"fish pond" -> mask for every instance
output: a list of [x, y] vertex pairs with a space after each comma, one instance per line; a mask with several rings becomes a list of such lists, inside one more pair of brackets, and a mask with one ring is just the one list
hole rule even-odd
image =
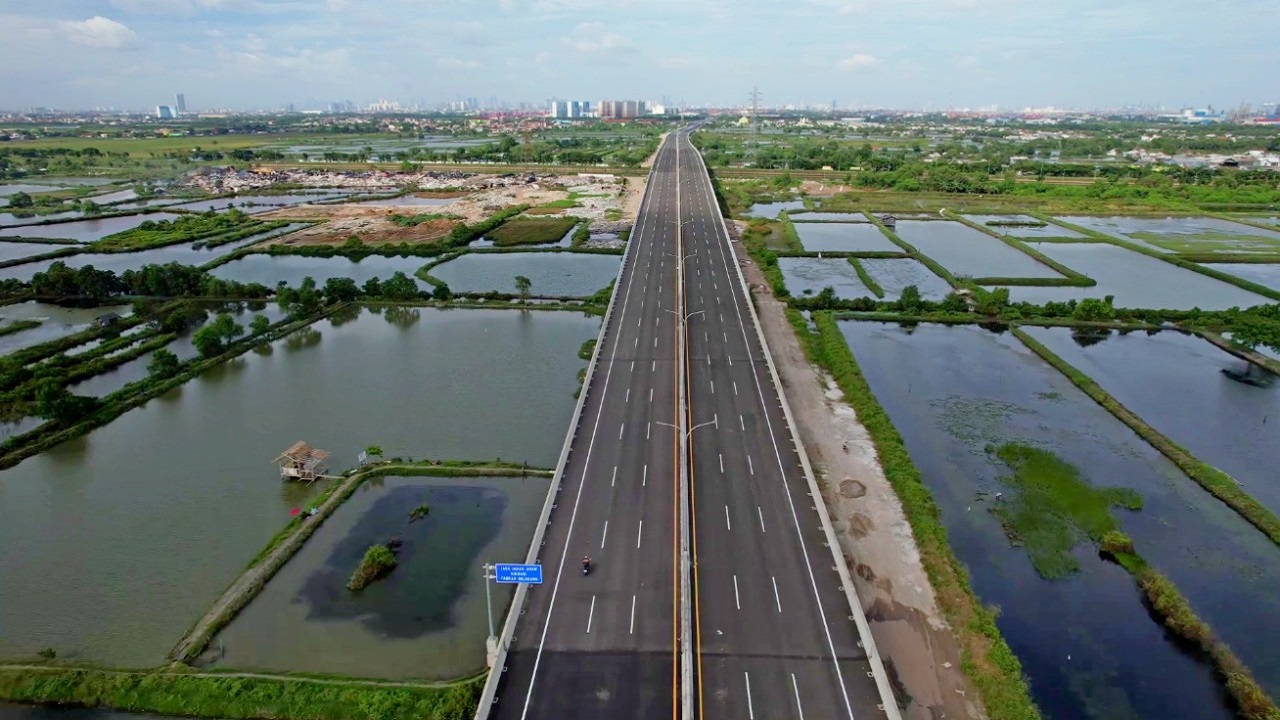
[[[220, 666], [285, 671], [307, 671], [371, 677], [445, 679], [470, 675], [485, 668], [485, 640], [488, 634], [484, 580], [478, 568], [486, 562], [522, 562], [549, 486], [547, 478], [423, 478], [389, 477], [368, 482], [327, 521], [288, 564], [270, 581], [263, 592], [212, 643], [206, 657]], [[402, 542], [396, 553], [397, 566], [389, 575], [354, 593], [345, 586], [368, 547], [394, 539]], [[491, 591], [498, 620], [511, 597], [512, 585], [497, 585]], [[430, 509], [424, 518], [411, 520], [411, 511], [425, 505]]]
[[33, 301], [0, 306], [0, 325], [19, 320], [42, 320], [40, 326], [0, 337], [0, 355], [5, 355], [22, 349], [53, 340], [88, 329], [97, 317], [113, 312], [124, 317], [130, 313], [129, 306], [111, 306], [92, 308], [82, 308], [66, 307]]
[[871, 251], [904, 252], [902, 248], [895, 244], [875, 225], [867, 222], [859, 223], [795, 223], [794, 227], [806, 251], [829, 251], [848, 252]]
[[836, 258], [785, 257], [777, 259], [788, 290], [793, 296], [800, 297], [818, 294], [824, 288], [829, 286], [833, 288], [837, 297], [845, 299], [855, 299], [863, 297], [875, 298], [875, 294], [867, 288], [848, 259]]
[[978, 277], [1003, 277], [1058, 278], [1062, 277], [1058, 272], [999, 240], [963, 224], [953, 221], [898, 221], [896, 228], [897, 235], [940, 264], [956, 276]]
[[[147, 366], [156, 351], [152, 351], [108, 371], [84, 380], [69, 387], [72, 392], [79, 395], [102, 397], [121, 389], [130, 383], [145, 379], [149, 374]], [[285, 314], [277, 304], [258, 301], [241, 303], [211, 304], [208, 308], [210, 321], [218, 313], [229, 313], [236, 322], [247, 329], [255, 316], [262, 315], [273, 323], [284, 319]], [[199, 328], [191, 327], [163, 348], [182, 361], [190, 360], [200, 354], [193, 342], [194, 331]], [[358, 317], [360, 309], [354, 308], [331, 316], [331, 320], [353, 313]], [[271, 348], [269, 344], [262, 349]]]
[[746, 212], [746, 217], [765, 218], [772, 219], [777, 218], [780, 213], [784, 211], [790, 211], [803, 210], [806, 204], [800, 200], [790, 201], [753, 204]]
[[[72, 269], [91, 265], [99, 270], [108, 270], [120, 274], [127, 270], [136, 270], [148, 265], [176, 262], [183, 265], [202, 266], [237, 249], [292, 232], [306, 226], [298, 223], [255, 235], [236, 242], [211, 248], [202, 246], [201, 242], [177, 244], [141, 251], [122, 253], [94, 254], [87, 253], [60, 258], [16, 265], [0, 269], [0, 279], [14, 279], [29, 281], [36, 273], [46, 271], [56, 262], [62, 262]], [[59, 246], [33, 246], [48, 248], [45, 253]]]
[[430, 289], [430, 286], [415, 277], [414, 273], [429, 261], [425, 258], [372, 255], [356, 260], [343, 257], [325, 258], [290, 255], [271, 255], [253, 253], [231, 261], [209, 271], [216, 277], [246, 283], [258, 283], [271, 287], [282, 281], [294, 287], [299, 287], [306, 277], [311, 277], [322, 286], [328, 278], [352, 278], [358, 286], [375, 277], [384, 280], [391, 278], [395, 272], [401, 272], [415, 281], [420, 289]]
[[862, 223], [869, 222], [863, 214], [854, 212], [824, 212], [797, 211], [788, 213], [789, 218], [795, 223], [820, 222], [829, 222]]
[[0, 262], [9, 261], [53, 252], [68, 246], [59, 244], [27, 242], [0, 242]]
[[886, 294], [886, 299], [897, 299], [907, 286], [915, 285], [925, 300], [943, 300], [952, 290], [951, 286], [942, 278], [931, 271], [927, 266], [915, 259], [860, 259], [859, 262]]
[[181, 215], [161, 212], [142, 215], [132, 215], [41, 225], [32, 225], [0, 229], [0, 237], [18, 237], [70, 239], [82, 243], [89, 243], [110, 235], [136, 228], [146, 221], [175, 220]]
[[455, 292], [482, 293], [491, 291], [514, 293], [514, 276], [521, 275], [530, 278], [532, 295], [555, 297], [582, 297], [589, 296], [606, 287], [617, 278], [621, 264], [621, 255], [531, 252], [527, 253], [470, 253], [432, 268], [430, 274], [443, 281]]
[[360, 450], [378, 443], [389, 457], [483, 459], [499, 457], [546, 467], [554, 465], [574, 404], [581, 343], [598, 334], [599, 319], [574, 313], [392, 307], [324, 321], [218, 367], [81, 438], [62, 444], [4, 471], [0, 501], [0, 657], [29, 658], [42, 648], [53, 647], [61, 658], [126, 666], [155, 666], [289, 519], [291, 508], [303, 507], [321, 488], [281, 482], [271, 459], [299, 439], [330, 451], [334, 471], [353, 466]]
[[1202, 263], [1202, 266], [1211, 269], [1243, 279], [1280, 292], [1280, 264], [1240, 263]]
[[1097, 285], [1090, 287], [1063, 287], [1017, 286], [1010, 288], [1011, 299], [1016, 302], [1025, 301], [1041, 304], [1050, 301], [1114, 296], [1115, 307], [1134, 308], [1222, 310], [1233, 306], [1248, 307], [1274, 302], [1269, 299], [1230, 284], [1118, 246], [1105, 243], [1032, 243], [1033, 247], [1049, 257], [1095, 280]]
[[1274, 470], [1280, 466], [1280, 405], [1280, 384], [1265, 388], [1238, 382], [1220, 372], [1225, 369], [1243, 370], [1245, 362], [1202, 339], [1171, 331], [1152, 334], [1140, 332], [1122, 334], [1105, 331], [1074, 333], [1068, 328], [1025, 328], [1029, 334], [1059, 356], [1098, 382], [1104, 389], [1162, 433], [1189, 450], [1196, 457], [1228, 473], [1241, 483], [1243, 489], [1271, 510], [1280, 515], [1280, 478]]
[[1122, 238], [1164, 252], [1211, 253], [1280, 253], [1280, 230], [1273, 231], [1218, 218], [1202, 217], [1175, 217], [1153, 218], [1076, 216], [1061, 216], [1064, 221], [1102, 233]]
[[1272, 590], [1280, 579], [1280, 551], [1266, 537], [1180, 472], [1175, 466], [1010, 335], [968, 326], [954, 328], [845, 322], [840, 326], [873, 391], [894, 423], [939, 506], [954, 551], [967, 570], [981, 602], [1000, 607], [997, 624], [1022, 663], [1036, 701], [1050, 718], [1232, 718], [1211, 667], [1170, 637], [1149, 614], [1131, 577], [1121, 568], [1103, 560], [1080, 528], [1055, 526], [1053, 512], [1033, 515], [1043, 531], [1012, 543], [1001, 515], [1026, 507], [1009, 467], [989, 451], [1008, 442], [1045, 450], [1076, 469], [1086, 488], [1116, 487], [1139, 499], [1141, 510], [1103, 509], [1134, 541], [1138, 553], [1176, 584], [1198, 613], [1230, 645], [1273, 696], [1280, 687], [1280, 649], [1272, 640], [1280, 630], [1280, 601]]
[[1026, 215], [964, 215], [966, 219], [989, 228], [999, 234], [1012, 236], [1018, 238], [1043, 238], [1047, 237], [1064, 238], [1085, 238], [1082, 233], [1050, 223], [1045, 223], [1032, 216]]

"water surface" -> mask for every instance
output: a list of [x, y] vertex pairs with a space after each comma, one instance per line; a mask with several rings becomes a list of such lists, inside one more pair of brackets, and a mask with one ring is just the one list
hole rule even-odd
[[905, 287], [915, 285], [925, 300], [941, 300], [953, 290], [947, 281], [932, 272], [927, 266], [915, 259], [859, 259], [860, 263], [886, 294], [886, 299], [897, 299]]
[[0, 306], [0, 321], [9, 322], [20, 320], [42, 320], [41, 326], [0, 337], [0, 356], [43, 343], [88, 329], [95, 319], [108, 313], [115, 313], [122, 316], [130, 314], [130, 306], [107, 306], [96, 308], [71, 308], [33, 301]]
[[606, 287], [618, 276], [622, 257], [612, 254], [535, 253], [474, 253], [465, 255], [437, 266], [430, 271], [433, 276], [442, 280], [455, 292], [468, 292], [481, 293], [491, 291], [514, 293], [514, 276], [521, 275], [530, 278], [532, 295], [544, 296], [577, 297], [589, 296]]
[[[1195, 217], [1138, 218], [1132, 217], [1062, 216], [1062, 220], [1106, 234], [1120, 237], [1162, 252], [1188, 251], [1211, 252], [1280, 252], [1280, 231], [1272, 231], [1217, 218]], [[1196, 247], [1184, 247], [1189, 243]]]
[[1280, 264], [1228, 263], [1202, 263], [1202, 266], [1207, 268], [1238, 277], [1280, 292]]
[[1118, 246], [1102, 243], [1032, 243], [1033, 247], [1053, 259], [1097, 281], [1094, 287], [1041, 287], [1027, 286], [1011, 287], [1011, 300], [1038, 303], [1114, 295], [1116, 307], [1134, 308], [1222, 310], [1233, 306], [1247, 307], [1274, 302], [1268, 298], [1247, 291], [1230, 284]]
[[272, 288], [281, 280], [294, 287], [299, 287], [306, 277], [313, 277], [320, 286], [329, 278], [352, 278], [358, 286], [375, 277], [384, 280], [389, 279], [398, 271], [413, 279], [420, 289], [429, 290], [431, 286], [415, 277], [414, 273], [428, 262], [428, 258], [370, 255], [358, 260], [342, 257], [326, 258], [286, 255], [250, 254], [210, 270], [213, 276], [245, 283], [260, 283]]
[[844, 258], [828, 258], [784, 257], [777, 260], [789, 292], [796, 297], [815, 295], [828, 286], [833, 288], [837, 297], [845, 299], [855, 299], [864, 297], [875, 298], [874, 294], [862, 282], [850, 262]]
[[746, 217], [775, 218], [783, 211], [801, 210], [805, 208], [805, 203], [799, 200], [793, 201], [762, 203], [754, 204], [747, 209]]
[[841, 327], [871, 386], [905, 440], [909, 452], [937, 500], [955, 552], [968, 569], [980, 600], [1001, 607], [998, 624], [1029, 675], [1035, 699], [1052, 718], [1231, 718], [1210, 667], [1179, 648], [1149, 616], [1129, 575], [1099, 558], [1087, 543], [1076, 549], [1082, 572], [1057, 582], [1040, 579], [1023, 548], [1011, 546], [997, 518], [987, 510], [995, 499], [978, 492], [1011, 492], [999, 479], [1009, 471], [985, 452], [987, 443], [1022, 442], [1048, 449], [1076, 467], [1091, 484], [1133, 488], [1145, 498], [1140, 512], [1112, 511], [1145, 559], [1175, 582], [1199, 614], [1232, 647], [1273, 695], [1280, 686], [1280, 650], [1271, 639], [1280, 631], [1280, 603], [1272, 589], [1280, 579], [1280, 551], [1266, 537], [1176, 469], [1174, 465], [1008, 334], [999, 335], [973, 326], [954, 328], [924, 325], [906, 331], [894, 325], [845, 322]]
[[842, 252], [873, 251], [903, 252], [903, 249], [894, 243], [876, 226], [870, 223], [799, 223], [794, 225], [805, 251], [838, 251]]
[[50, 646], [63, 658], [127, 666], [154, 666], [287, 521], [290, 509], [303, 505], [319, 488], [282, 483], [271, 459], [298, 439], [330, 451], [335, 471], [354, 465], [359, 451], [375, 443], [390, 457], [488, 459], [500, 456], [541, 466], [553, 466], [573, 409], [581, 344], [598, 333], [599, 319], [572, 313], [390, 308], [325, 321], [273, 344], [267, 355], [252, 352], [118, 418], [110, 424], [5, 470], [0, 500], [0, 657], [29, 657]]
[[33, 225], [0, 229], [0, 237], [66, 238], [83, 243], [93, 242], [107, 236], [135, 228], [147, 221], [173, 220], [181, 216], [177, 214], [161, 212], [143, 215], [131, 215], [43, 225]]
[[956, 276], [979, 277], [1001, 277], [1058, 278], [1062, 277], [1058, 272], [999, 240], [956, 221], [907, 221], [898, 221], [896, 229], [898, 236], [940, 264]]
[[[221, 665], [283, 671], [326, 672], [375, 677], [446, 679], [470, 674], [484, 668], [487, 627], [485, 592], [480, 566], [485, 563], [523, 561], [550, 482], [544, 478], [389, 478], [369, 483], [331, 517], [245, 611], [215, 639], [207, 655]], [[344, 585], [367, 549], [396, 537], [402, 541], [394, 572], [358, 592], [350, 592]], [[492, 587], [496, 625], [500, 624], [513, 590], [509, 584]], [[409, 522], [410, 511], [424, 503], [431, 508], [425, 519]]]
[[1243, 370], [1245, 362], [1204, 340], [1175, 332], [1110, 334], [1100, 343], [1095, 335], [1083, 346], [1067, 328], [1026, 328], [1027, 332], [1101, 385], [1120, 402], [1198, 458], [1225, 471], [1242, 484], [1243, 489], [1276, 514], [1280, 514], [1280, 476], [1275, 471], [1280, 465], [1280, 383], [1266, 389], [1234, 381], [1222, 373], [1223, 369]]
[[1011, 222], [1036, 223], [1043, 222], [1032, 216], [1026, 215], [993, 215], [967, 214], [963, 217], [975, 223], [986, 226], [998, 233], [1019, 238], [1038, 238], [1049, 237], [1072, 238], [1081, 238], [1086, 237], [1079, 232], [1050, 223], [1043, 226], [1027, 225], [1017, 226], [993, 225], [989, 223]]

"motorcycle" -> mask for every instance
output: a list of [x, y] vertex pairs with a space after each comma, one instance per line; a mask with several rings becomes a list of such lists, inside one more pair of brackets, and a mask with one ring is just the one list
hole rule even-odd
[[584, 576], [589, 575], [591, 567], [590, 562], [583, 562], [582, 567], [582, 572]]

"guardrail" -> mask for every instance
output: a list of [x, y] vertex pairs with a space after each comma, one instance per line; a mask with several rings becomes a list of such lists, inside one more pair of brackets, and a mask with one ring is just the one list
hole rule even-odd
[[[645, 189], [633, 234], [628, 241], [622, 264], [611, 295], [574, 412], [542, 511], [524, 562], [532, 564], [537, 561], [551, 513], [562, 484], [563, 475], [582, 420], [582, 411], [589, 396], [599, 358], [603, 350], [619, 292], [623, 284], [623, 278], [634, 258], [633, 248], [639, 244], [638, 232], [639, 219], [648, 201], [652, 184], [648, 184]], [[507, 655], [528, 594], [528, 585], [521, 583], [517, 587], [498, 640], [493, 662], [484, 686], [474, 720], [487, 720], [494, 704], [499, 683], [504, 672]]]
[[[736, 273], [747, 300], [746, 304], [791, 436], [809, 487], [809, 491], [820, 519], [827, 543], [830, 548], [863, 647], [867, 654], [881, 700], [880, 705], [890, 720], [901, 720], [900, 712], [880, 656], [854, 587], [853, 581], [839, 544], [827, 509], [797, 428], [756, 311], [751, 299], [751, 293], [735, 254], [730, 252]], [[720, 221], [728, 244], [732, 238], [720, 209], [717, 205], [714, 212]], [[705, 177], [711, 180], [700, 151], [697, 156]]]

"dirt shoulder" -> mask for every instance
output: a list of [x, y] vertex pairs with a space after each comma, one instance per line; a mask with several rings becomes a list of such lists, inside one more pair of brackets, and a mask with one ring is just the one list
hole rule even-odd
[[734, 243], [735, 252], [745, 261], [744, 272], [758, 302], [760, 320], [806, 450], [809, 455], [847, 562], [855, 572], [855, 586], [876, 642], [901, 700], [907, 703], [902, 716], [911, 720], [986, 718], [976, 693], [972, 692], [960, 666], [959, 645], [940, 612], [913, 535], [898, 499], [884, 475], [871, 439], [829, 375], [809, 362], [785, 314], [785, 306], [773, 297], [759, 268], [749, 260], [740, 244]]

